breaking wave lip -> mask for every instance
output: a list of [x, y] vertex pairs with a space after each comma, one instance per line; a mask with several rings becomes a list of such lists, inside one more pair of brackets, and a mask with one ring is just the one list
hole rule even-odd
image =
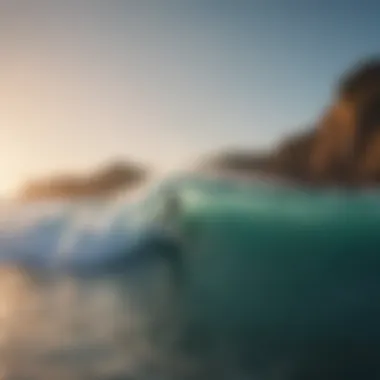
[[[182, 181], [174, 175], [169, 178], [160, 178], [148, 183], [137, 192], [125, 194], [110, 200], [50, 201], [40, 201], [28, 203], [8, 202], [0, 202], [0, 265], [19, 266], [26, 269], [68, 271], [106, 271], [110, 266], [127, 267], [151, 254], [142, 248], [157, 241], [166, 236], [163, 226], [154, 219], [160, 208], [165, 192]], [[185, 183], [189, 179], [189, 175], [184, 175]]]
[[156, 238], [165, 235], [163, 226], [151, 221], [155, 214], [161, 211], [161, 201], [166, 190], [182, 181], [187, 183], [191, 176], [185, 175], [180, 178], [174, 175], [169, 178], [161, 178], [146, 184], [137, 194], [131, 194], [110, 200], [98, 201], [91, 200], [71, 201], [42, 201], [29, 203], [5, 202], [0, 202], [0, 265], [19, 266], [37, 270], [42, 269], [63, 271], [88, 270], [101, 270], [113, 265], [127, 267], [146, 254], [140, 247], [152, 241], [152, 236]]
[[132, 255], [133, 247], [145, 235], [149, 234], [148, 229], [138, 218], [138, 202], [132, 202], [124, 200], [118, 200], [105, 203], [93, 204], [47, 203], [41, 204], [8, 205], [0, 207], [0, 265], [17, 265], [44, 269], [71, 269], [99, 267], [122, 257], [126, 259]]

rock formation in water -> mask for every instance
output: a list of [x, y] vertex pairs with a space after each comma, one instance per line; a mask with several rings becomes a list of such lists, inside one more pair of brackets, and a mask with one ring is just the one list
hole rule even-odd
[[20, 198], [28, 201], [33, 200], [57, 198], [72, 198], [95, 197], [102, 197], [112, 195], [119, 191], [126, 189], [127, 190], [134, 188], [142, 184], [148, 178], [148, 170], [139, 165], [121, 162], [116, 162], [103, 167], [89, 174], [77, 175], [52, 176], [52, 177], [29, 182], [20, 190]]
[[256, 157], [251, 159], [249, 155], [236, 159], [236, 155], [221, 155], [214, 163], [216, 168], [238, 168], [242, 170], [264, 171], [264, 172], [314, 185], [338, 185], [353, 186], [372, 185], [380, 182], [380, 60], [371, 60], [357, 65], [353, 70], [342, 76], [332, 102], [312, 128], [285, 139], [271, 152], [265, 157]]

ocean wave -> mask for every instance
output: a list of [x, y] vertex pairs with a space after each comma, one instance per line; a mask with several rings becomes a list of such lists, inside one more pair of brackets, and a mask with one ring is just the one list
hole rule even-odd
[[[54, 269], [98, 267], [124, 257], [126, 266], [129, 258], [137, 254], [142, 255], [141, 249], [136, 249], [152, 237], [165, 233], [166, 226], [172, 230], [180, 230], [186, 219], [195, 210], [207, 209], [206, 214], [227, 218], [240, 213], [240, 219], [248, 215], [254, 223], [258, 220], [262, 225], [269, 218], [273, 222], [281, 220], [292, 221], [299, 224], [338, 226], [349, 219], [351, 226], [377, 221], [380, 211], [377, 192], [343, 194], [339, 191], [309, 192], [290, 186], [257, 179], [252, 181], [221, 176], [217, 177], [185, 174], [171, 177], [149, 185], [132, 198], [122, 197], [109, 201], [55, 202], [15, 203], [1, 203], [0, 208], [0, 262]], [[204, 230], [203, 235], [207, 233], [207, 224], [199, 219], [197, 229]], [[221, 241], [227, 237], [223, 231], [221, 236], [212, 238]], [[178, 202], [178, 210], [171, 210], [174, 201]], [[181, 235], [181, 239], [190, 237]]]
[[[345, 354], [344, 345], [350, 342], [376, 353], [380, 353], [380, 307], [376, 301], [380, 288], [380, 257], [378, 253], [380, 208], [379, 195], [373, 192], [358, 193], [330, 190], [313, 192], [272, 183], [183, 175], [155, 183], [135, 199], [121, 198], [106, 202], [3, 204], [0, 210], [0, 258], [2, 262], [47, 270], [48, 274], [56, 271], [93, 271], [105, 273], [111, 268], [131, 269], [128, 276], [119, 276], [120, 285], [113, 287], [104, 298], [108, 302], [119, 288], [116, 307], [127, 307], [117, 314], [126, 321], [140, 304], [143, 311], [135, 320], [140, 324], [147, 318], [154, 327], [143, 327], [144, 334], [154, 330], [154, 339], [158, 339], [157, 352], [162, 353], [164, 345], [155, 335], [161, 329], [167, 330], [170, 349], [208, 367], [216, 361], [223, 373], [230, 356], [231, 368], [254, 374], [262, 364], [264, 371], [283, 366], [312, 366], [317, 355], [327, 366], [333, 353], [323, 354], [327, 346]], [[84, 301], [90, 299], [87, 289], [82, 298], [70, 307], [64, 307], [70, 314], [80, 310], [86, 323], [96, 322], [96, 332], [112, 321], [112, 310], [108, 303], [100, 303], [95, 313]], [[97, 281], [117, 281], [96, 275], [89, 280], [96, 305], [105, 283], [93, 289]], [[141, 265], [142, 271], [134, 271], [136, 262], [146, 264], [145, 257], [160, 257], [160, 265]], [[74, 275], [73, 281], [80, 289], [89, 279]], [[132, 293], [136, 303], [125, 305]], [[150, 351], [143, 360], [143, 365], [152, 358]], [[44, 320], [55, 322], [57, 317], [47, 316]], [[52, 275], [54, 281], [59, 281], [61, 276]], [[122, 353], [122, 364], [129, 354]], [[140, 335], [140, 325], [134, 329]]]

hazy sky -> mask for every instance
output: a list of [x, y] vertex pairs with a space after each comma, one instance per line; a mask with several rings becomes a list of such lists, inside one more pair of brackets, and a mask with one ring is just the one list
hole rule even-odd
[[130, 157], [164, 170], [179, 166], [204, 153], [226, 147], [251, 147], [269, 143], [291, 130], [313, 121], [329, 100], [332, 85], [343, 71], [359, 59], [379, 53], [380, 44], [380, 5], [375, 1], [270, 0], [244, 1], [173, 0], [129, 1], [106, 0], [4, 1], [0, 5], [0, 192], [10, 191], [26, 178], [59, 170], [80, 170], [91, 167], [111, 157]]

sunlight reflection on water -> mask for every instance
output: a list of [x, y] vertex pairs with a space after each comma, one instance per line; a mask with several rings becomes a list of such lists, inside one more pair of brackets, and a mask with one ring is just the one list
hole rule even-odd
[[[160, 369], [154, 367], [163, 363], [158, 357], [164, 355], [164, 346], [155, 347], [154, 339], [154, 331], [157, 327], [165, 329], [164, 321], [174, 320], [169, 316], [172, 311], [170, 298], [173, 294], [169, 290], [164, 268], [154, 265], [137, 275], [104, 277], [96, 280], [65, 277], [56, 278], [30, 275], [16, 269], [2, 269], [0, 277], [0, 371], [6, 372], [6, 378], [19, 379], [110, 379], [147, 378], [144, 373], [150, 368], [159, 375]], [[155, 281], [147, 281], [147, 275], [151, 278], [155, 277]], [[174, 329], [171, 321], [170, 330]]]

